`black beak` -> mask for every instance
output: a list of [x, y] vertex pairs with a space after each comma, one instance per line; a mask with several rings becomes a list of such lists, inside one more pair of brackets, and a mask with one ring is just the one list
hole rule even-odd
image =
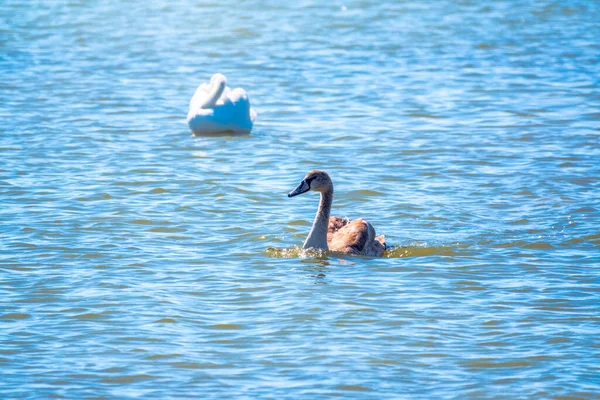
[[288, 193], [288, 197], [293, 197], [298, 195], [304, 193], [308, 192], [310, 190], [310, 186], [304, 179], [294, 190]]

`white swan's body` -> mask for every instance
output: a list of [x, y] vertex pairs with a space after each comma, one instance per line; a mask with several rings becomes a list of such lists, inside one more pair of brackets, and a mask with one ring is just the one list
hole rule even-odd
[[246, 92], [240, 88], [232, 90], [226, 85], [227, 81], [224, 75], [218, 73], [212, 76], [209, 84], [203, 83], [196, 90], [191, 100], [187, 117], [188, 124], [194, 135], [201, 135], [224, 132], [240, 133], [245, 134], [250, 133], [257, 113], [252, 109]]
[[384, 235], [376, 236], [375, 230], [371, 224], [362, 218], [351, 221], [345, 218], [335, 217], [330, 217], [330, 211], [333, 199], [333, 184], [328, 174], [323, 171], [314, 170], [309, 172], [296, 189], [289, 193], [288, 198], [310, 191], [320, 192], [320, 201], [313, 225], [304, 243], [303, 248], [307, 249], [311, 248], [323, 250], [328, 250], [358, 255], [381, 257], [386, 248]]

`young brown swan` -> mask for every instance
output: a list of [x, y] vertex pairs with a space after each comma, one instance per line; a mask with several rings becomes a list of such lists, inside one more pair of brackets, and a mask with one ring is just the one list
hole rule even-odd
[[333, 198], [333, 184], [329, 176], [325, 171], [313, 170], [308, 173], [296, 189], [287, 194], [289, 198], [312, 190], [320, 193], [320, 201], [318, 210], [311, 230], [303, 245], [304, 249], [312, 248], [342, 252], [352, 254], [381, 257], [386, 247], [383, 235], [376, 237], [374, 227], [363, 218], [351, 221], [347, 219], [338, 217], [329, 217]]

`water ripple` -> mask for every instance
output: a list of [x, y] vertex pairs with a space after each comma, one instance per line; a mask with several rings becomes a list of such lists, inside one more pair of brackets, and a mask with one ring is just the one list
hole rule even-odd
[[[91, 397], [154, 398], [206, 396], [222, 397], [477, 398], [503, 397], [512, 392], [524, 398], [595, 398], [600, 391], [597, 372], [600, 223], [598, 73], [599, 6], [583, 1], [434, 2], [368, 3], [353, 0], [338, 4], [257, 2], [184, 4], [108, 1], [97, 3], [70, 1], [24, 3], [10, 0], [1, 6], [0, 104], [0, 291], [5, 301], [0, 308], [0, 398]], [[334, 215], [367, 218], [391, 246], [381, 259], [301, 250], [319, 199], [310, 193], [293, 201], [285, 197], [309, 169], [327, 169], [335, 183]], [[191, 136], [185, 121], [189, 99], [197, 85], [219, 70], [234, 87], [245, 87], [259, 116], [251, 136]]]

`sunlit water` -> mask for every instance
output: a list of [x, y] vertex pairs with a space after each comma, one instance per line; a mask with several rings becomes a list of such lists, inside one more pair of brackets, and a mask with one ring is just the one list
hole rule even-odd
[[[600, 94], [600, 3], [592, 1], [414, 2], [236, 2], [8, 1], [0, 3], [0, 364], [1, 398], [123, 398], [226, 397], [485, 398], [594, 398], [600, 394]], [[313, 168], [328, 170], [335, 184], [334, 215], [367, 218], [392, 247], [379, 259], [300, 251], [319, 200], [313, 192], [290, 199], [285, 196]], [[218, 71], [226, 74], [232, 87], [245, 87], [259, 116], [251, 136], [192, 137], [185, 121], [188, 102], [197, 85]]]

